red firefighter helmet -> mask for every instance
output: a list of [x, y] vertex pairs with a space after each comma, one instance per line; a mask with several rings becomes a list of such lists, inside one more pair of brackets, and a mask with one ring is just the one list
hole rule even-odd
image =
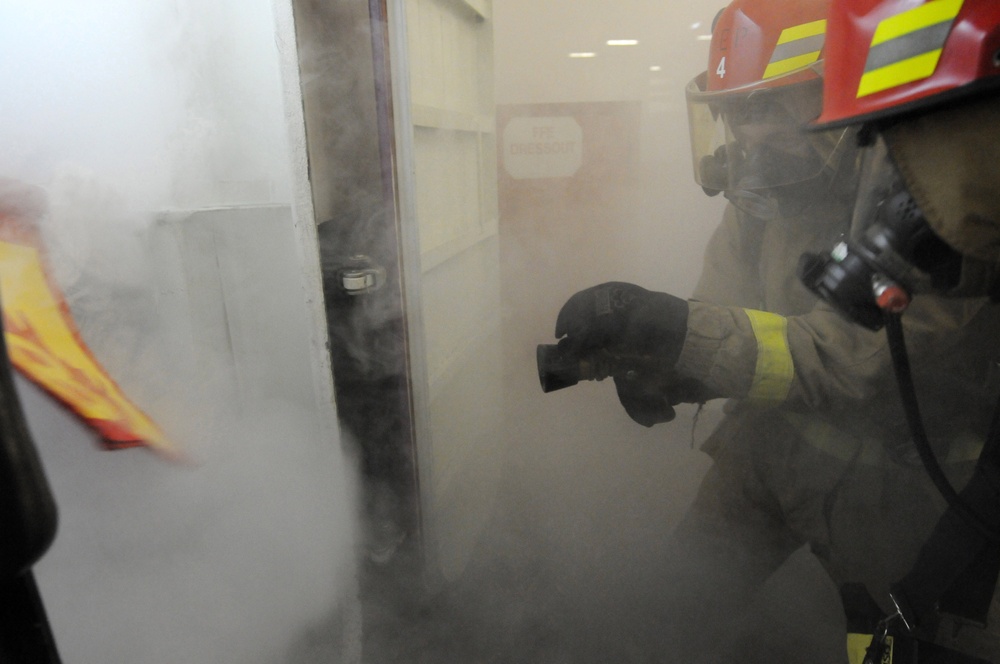
[[833, 0], [830, 11], [826, 49], [823, 112], [814, 125], [823, 128], [878, 119], [939, 104], [983, 89], [1000, 86], [1000, 3], [993, 0]]
[[724, 190], [731, 201], [756, 199], [756, 192], [814, 179], [826, 168], [839, 142], [839, 137], [810, 135], [801, 130], [821, 112], [822, 85], [818, 69], [823, 52], [830, 0], [734, 0], [715, 18], [707, 70], [688, 83], [686, 91], [695, 179], [710, 194]]
[[720, 12], [713, 26], [706, 85], [707, 92], [734, 91], [746, 92], [751, 89], [788, 85], [819, 77], [812, 67], [819, 61], [823, 48], [830, 0], [736, 0]]

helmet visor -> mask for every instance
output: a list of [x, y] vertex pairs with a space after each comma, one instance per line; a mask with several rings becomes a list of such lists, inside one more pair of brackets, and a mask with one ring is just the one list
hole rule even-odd
[[749, 191], [774, 188], [808, 180], [819, 176], [831, 161], [846, 132], [842, 129], [816, 133], [804, 131], [805, 124], [820, 113], [822, 101], [822, 82], [817, 78], [794, 84], [710, 92], [705, 90], [706, 72], [689, 82], [686, 91], [694, 174], [696, 182], [708, 191]]
[[898, 171], [890, 158], [883, 138], [879, 134], [872, 145], [862, 150], [859, 171], [859, 181], [851, 225], [851, 236], [856, 239], [864, 235], [884, 214], [885, 203], [895, 193], [905, 190]]

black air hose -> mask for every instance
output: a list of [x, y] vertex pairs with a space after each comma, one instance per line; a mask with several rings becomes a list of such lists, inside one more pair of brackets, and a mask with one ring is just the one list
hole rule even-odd
[[[935, 486], [951, 508], [982, 535], [990, 541], [1000, 542], [1000, 531], [985, 521], [960, 497], [949, 481], [937, 459], [929, 442], [920, 412], [904, 337], [900, 314], [885, 312], [886, 331], [890, 352], [904, 410], [915, 446], [926, 470]], [[994, 418], [984, 452], [992, 452], [992, 439], [996, 437], [997, 416], [995, 412]]]

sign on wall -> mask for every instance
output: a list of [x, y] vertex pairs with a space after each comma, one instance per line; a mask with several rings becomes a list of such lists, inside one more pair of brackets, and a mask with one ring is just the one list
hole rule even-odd
[[515, 117], [510, 120], [503, 131], [503, 154], [505, 171], [514, 179], [532, 179], [574, 176], [582, 163], [583, 131], [574, 117], [562, 117]]

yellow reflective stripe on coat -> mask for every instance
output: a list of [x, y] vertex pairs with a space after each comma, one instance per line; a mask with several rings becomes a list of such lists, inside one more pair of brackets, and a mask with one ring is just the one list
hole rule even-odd
[[859, 98], [928, 77], [933, 74], [938, 64], [943, 46], [964, 0], [933, 0], [922, 5], [885, 19], [879, 23], [874, 33], [857, 93]]
[[[873, 634], [855, 633], [848, 633], [847, 638], [847, 644], [848, 660], [850, 664], [863, 664], [867, 649], [871, 644]], [[893, 658], [893, 638], [891, 635], [886, 637], [887, 652], [880, 661], [880, 664], [892, 664]]]
[[794, 376], [794, 366], [787, 339], [787, 320], [783, 316], [763, 311], [744, 309], [752, 325], [757, 344], [757, 356], [755, 372], [748, 396], [752, 399], [764, 401], [782, 401], [786, 399]]
[[819, 20], [787, 28], [782, 31], [762, 78], [767, 79], [794, 71], [818, 61], [825, 40], [826, 20]]

